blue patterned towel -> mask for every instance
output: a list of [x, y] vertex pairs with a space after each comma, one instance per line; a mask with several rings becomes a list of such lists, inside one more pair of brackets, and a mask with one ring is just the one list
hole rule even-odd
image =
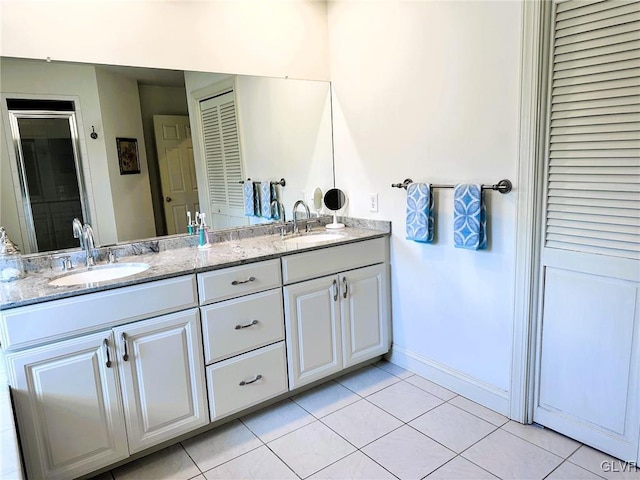
[[425, 243], [432, 243], [434, 236], [434, 219], [433, 198], [430, 184], [420, 183], [410, 183], [407, 188], [406, 232], [408, 240]]
[[271, 219], [272, 217], [272, 211], [271, 206], [272, 196], [271, 181], [262, 181], [260, 184], [260, 209], [262, 218]]
[[480, 184], [459, 184], [454, 187], [454, 243], [455, 247], [476, 250], [485, 249], [487, 245], [486, 224], [486, 209], [484, 199], [484, 194]]
[[248, 179], [243, 183], [243, 192], [244, 212], [245, 216], [256, 216], [256, 197], [253, 182]]

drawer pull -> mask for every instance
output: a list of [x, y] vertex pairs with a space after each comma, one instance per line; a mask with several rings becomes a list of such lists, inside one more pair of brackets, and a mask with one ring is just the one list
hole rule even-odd
[[105, 351], [107, 360], [106, 362], [106, 366], [107, 368], [111, 368], [112, 363], [110, 359], [109, 347], [108, 340], [106, 339], [104, 339], [103, 344]]
[[129, 357], [127, 349], [127, 338], [125, 333], [123, 332], [121, 337], [122, 339], [124, 350], [123, 360], [126, 361], [128, 361]]
[[233, 286], [244, 284], [255, 281], [256, 279], [256, 278], [252, 276], [247, 279], [243, 281], [241, 281], [235, 280], [231, 282], [231, 285], [235, 285]]
[[251, 384], [261, 379], [263, 375], [259, 374], [257, 375], [256, 375], [254, 379], [248, 381], [244, 381], [244, 380], [239, 383], [239, 386], [243, 386]]
[[238, 330], [251, 327], [252, 326], [256, 325], [260, 322], [256, 319], [251, 322], [247, 324], [243, 325], [241, 325], [239, 324], [235, 326], [235, 329]]

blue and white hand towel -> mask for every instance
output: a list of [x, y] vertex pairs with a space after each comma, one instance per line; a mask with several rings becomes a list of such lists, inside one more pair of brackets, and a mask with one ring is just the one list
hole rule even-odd
[[254, 183], [249, 179], [246, 179], [243, 184], [243, 194], [244, 212], [245, 216], [256, 216], [259, 212], [256, 208], [257, 192], [254, 187]]
[[432, 243], [434, 236], [434, 224], [433, 197], [430, 184], [422, 183], [410, 183], [407, 188], [406, 232], [408, 240], [425, 243]]
[[486, 219], [486, 208], [484, 200], [484, 194], [480, 184], [459, 184], [454, 187], [454, 247], [476, 250], [485, 249], [487, 244]]
[[260, 184], [260, 208], [262, 217], [268, 219], [273, 219], [272, 212], [271, 203], [274, 198], [272, 198], [272, 192], [273, 194], [272, 186], [270, 181], [262, 181]]

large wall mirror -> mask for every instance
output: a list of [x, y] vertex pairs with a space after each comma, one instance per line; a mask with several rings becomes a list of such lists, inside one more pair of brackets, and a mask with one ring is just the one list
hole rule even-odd
[[[76, 216], [92, 224], [100, 246], [186, 232], [187, 212], [206, 212], [207, 223], [213, 230], [282, 220], [283, 212], [290, 218], [293, 205], [298, 198], [310, 203], [316, 187], [324, 191], [334, 186], [330, 83], [326, 82], [116, 66], [32, 60], [0, 57], [0, 83], [2, 126], [0, 170], [0, 222], [25, 254], [76, 247], [79, 241], [73, 238], [71, 220]], [[258, 190], [270, 184], [269, 195], [277, 200], [268, 211], [257, 207], [254, 215], [247, 215], [245, 200], [249, 183]]]

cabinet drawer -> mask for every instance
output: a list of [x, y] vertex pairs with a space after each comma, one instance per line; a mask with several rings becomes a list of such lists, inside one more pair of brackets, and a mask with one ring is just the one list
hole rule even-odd
[[280, 288], [222, 302], [202, 308], [202, 320], [205, 356], [205, 360], [207, 364], [249, 351], [284, 339], [284, 323], [281, 290]]
[[209, 366], [206, 370], [211, 420], [213, 421], [283, 393], [287, 392], [286, 360], [284, 342], [280, 342]]
[[197, 306], [197, 294], [194, 275], [175, 278], [85, 295], [7, 310], [0, 313], [0, 337], [3, 349], [16, 349], [35, 345], [43, 342], [94, 331], [100, 328], [108, 328], [126, 323]]
[[198, 283], [201, 305], [207, 304], [273, 288], [281, 285], [280, 263], [278, 259], [266, 261], [199, 274], [198, 275]]
[[282, 268], [284, 285], [331, 274], [373, 264], [385, 262], [387, 258], [387, 238], [378, 238], [370, 240], [343, 245], [302, 253], [290, 255], [282, 257]]

